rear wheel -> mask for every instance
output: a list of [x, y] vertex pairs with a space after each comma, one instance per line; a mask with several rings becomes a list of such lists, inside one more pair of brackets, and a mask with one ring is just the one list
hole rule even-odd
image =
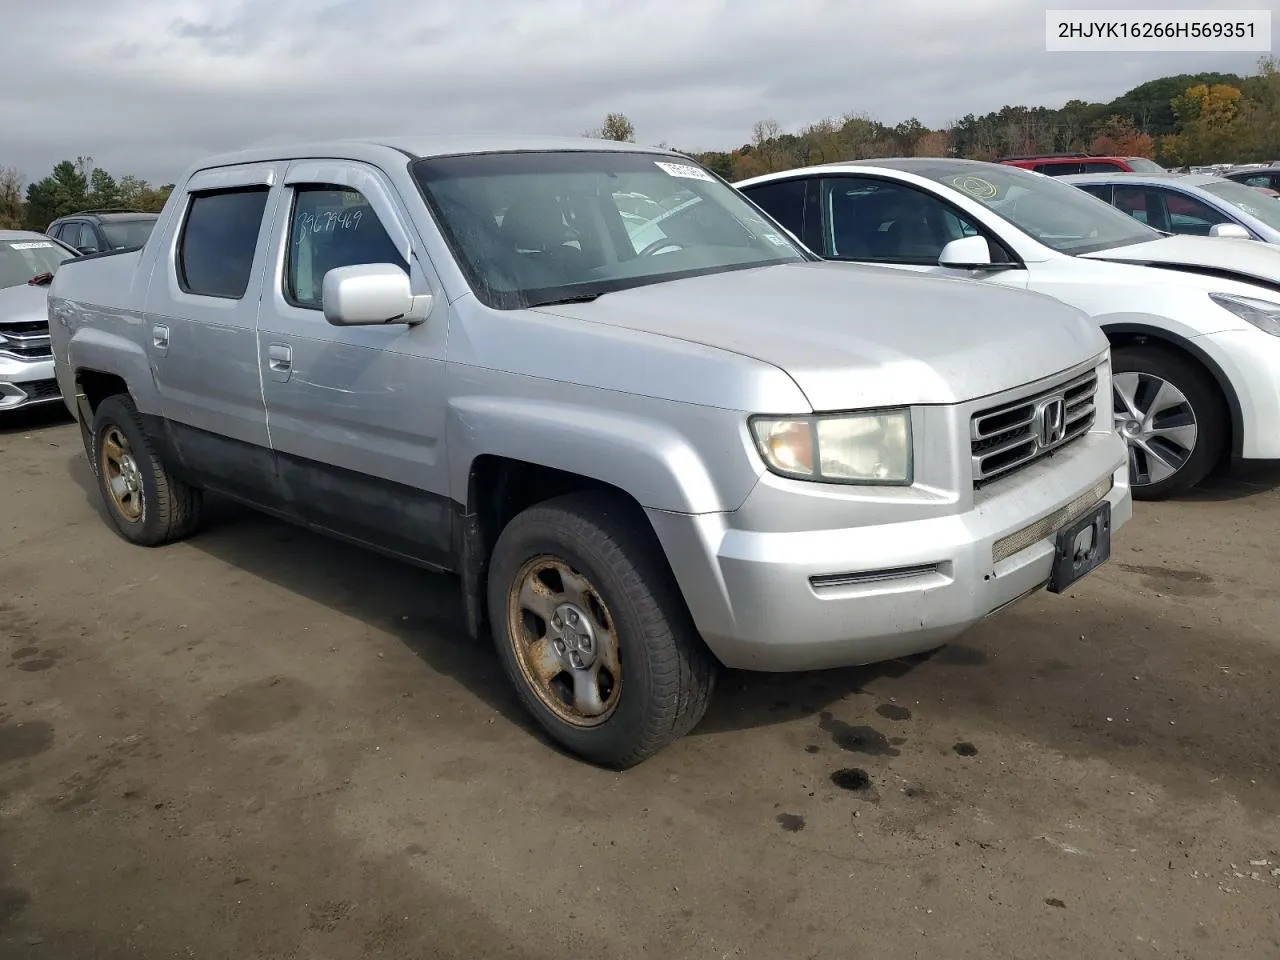
[[132, 399], [126, 395], [116, 395], [103, 400], [94, 415], [89, 456], [108, 515], [120, 535], [137, 545], [156, 546], [186, 537], [198, 527], [201, 511], [201, 493], [171, 474], [151, 445]]
[[1129, 346], [1112, 350], [1114, 416], [1116, 429], [1128, 444], [1130, 477], [1134, 498], [1142, 500], [1158, 500], [1186, 492], [1201, 482], [1217, 464], [1225, 447], [1229, 426], [1225, 402], [1213, 378], [1195, 361], [1172, 351], [1159, 348]]
[[591, 493], [565, 496], [531, 507], [514, 518], [499, 537], [491, 560], [488, 585], [489, 612], [499, 656], [526, 709], [554, 740], [586, 760], [617, 769], [633, 766], [692, 729], [705, 713], [713, 686], [715, 663], [694, 627], [665, 559], [634, 507], [618, 496]]

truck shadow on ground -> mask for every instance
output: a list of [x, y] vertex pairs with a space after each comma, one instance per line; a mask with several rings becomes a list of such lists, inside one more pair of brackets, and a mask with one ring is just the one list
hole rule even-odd
[[[188, 541], [191, 546], [249, 574], [395, 636], [433, 671], [451, 677], [505, 718], [532, 732], [537, 729], [519, 704], [488, 637], [474, 641], [467, 632], [457, 577], [432, 573], [270, 517], [221, 498], [209, 498], [202, 532]], [[711, 711], [697, 730], [701, 733], [775, 725], [788, 716], [778, 710], [774, 693], [758, 686], [765, 675], [727, 671], [721, 675]], [[840, 698], [879, 677], [902, 676], [916, 661], [903, 660], [815, 676], [806, 703], [815, 715]], [[104, 523], [109, 522], [83, 453], [78, 453], [67, 462], [70, 475]], [[760, 688], [759, 697], [742, 693]], [[956, 656], [944, 649], [940, 656]]]
[[[1098, 571], [1082, 587], [1084, 596], [1032, 597], [936, 653], [858, 668], [776, 675], [723, 671], [709, 713], [691, 736], [701, 737], [803, 721], [848, 749], [882, 748], [882, 728], [913, 735], [883, 722], [916, 719], [953, 731], [955, 741], [973, 740], [975, 729], [1040, 744], [1043, 749], [1085, 759], [1101, 758], [1141, 773], [1176, 793], [1202, 793], [1223, 777], [1257, 788], [1241, 802], [1269, 805], [1280, 782], [1280, 742], [1272, 735], [1280, 717], [1274, 694], [1280, 655], [1257, 637], [1196, 614], [1194, 605], [1218, 588], [1206, 578], [1180, 578], [1176, 570], [1138, 568], [1117, 561]], [[520, 706], [487, 639], [474, 642], [465, 630], [457, 578], [433, 574], [222, 501], [212, 501], [206, 527], [189, 545], [256, 577], [395, 636], [430, 669], [454, 680], [496, 712], [529, 732], [537, 730]], [[1189, 594], [1177, 625], [1121, 601], [1107, 602], [1098, 584], [1137, 593], [1163, 572], [1162, 592]], [[68, 471], [97, 510], [101, 504], [82, 453], [69, 459]]]

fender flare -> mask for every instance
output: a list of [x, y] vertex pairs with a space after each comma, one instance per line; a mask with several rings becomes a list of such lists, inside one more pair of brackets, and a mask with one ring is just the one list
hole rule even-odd
[[159, 398], [148, 355], [142, 346], [129, 339], [92, 327], [85, 326], [75, 331], [68, 344], [68, 366], [74, 378], [78, 378], [82, 371], [90, 371], [117, 376], [124, 380], [139, 411], [144, 414], [159, 415], [161, 411]]
[[582, 476], [616, 487], [630, 495], [644, 508], [690, 514], [730, 511], [739, 507], [764, 471], [763, 462], [749, 478], [740, 470], [731, 471], [744, 479], [727, 490], [714, 478], [706, 463], [687, 437], [661, 423], [627, 413], [588, 408], [581, 405], [513, 397], [473, 396], [450, 401], [446, 435], [452, 467], [450, 481], [452, 499], [468, 505], [470, 476], [476, 458], [486, 455], [503, 457]]

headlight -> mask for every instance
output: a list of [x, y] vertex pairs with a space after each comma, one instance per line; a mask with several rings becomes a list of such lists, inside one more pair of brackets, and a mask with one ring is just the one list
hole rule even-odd
[[749, 423], [759, 452], [771, 470], [786, 477], [836, 483], [906, 485], [912, 483], [912, 443], [909, 410], [883, 412], [783, 418], [754, 417]]
[[1274, 336], [1280, 336], [1280, 303], [1271, 302], [1232, 294], [1210, 293], [1209, 296], [1212, 301], [1245, 321]]

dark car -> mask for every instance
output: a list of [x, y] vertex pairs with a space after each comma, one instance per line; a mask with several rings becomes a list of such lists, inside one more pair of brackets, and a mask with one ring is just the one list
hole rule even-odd
[[1222, 175], [1227, 179], [1256, 188], [1268, 188], [1274, 190], [1280, 190], [1280, 166], [1245, 168], [1228, 172]]
[[46, 230], [46, 234], [74, 248], [81, 254], [92, 254], [143, 246], [154, 226], [159, 214], [123, 209], [80, 211], [54, 220]]

